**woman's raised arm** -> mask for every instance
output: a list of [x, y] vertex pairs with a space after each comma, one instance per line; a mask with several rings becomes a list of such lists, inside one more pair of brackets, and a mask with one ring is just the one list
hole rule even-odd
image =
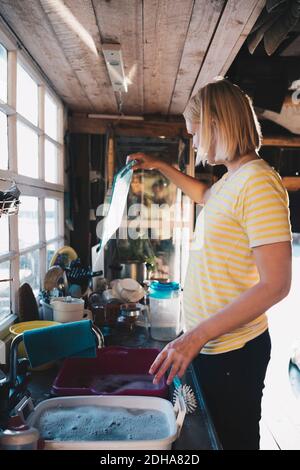
[[155, 169], [159, 171], [184, 192], [188, 196], [195, 202], [199, 204], [204, 204], [205, 200], [204, 195], [208, 188], [206, 184], [197, 180], [197, 179], [190, 176], [186, 175], [171, 165], [167, 163], [150, 156], [143, 153], [135, 153], [127, 156], [127, 162], [134, 160], [137, 160], [138, 163], [133, 167], [134, 170], [141, 169]]

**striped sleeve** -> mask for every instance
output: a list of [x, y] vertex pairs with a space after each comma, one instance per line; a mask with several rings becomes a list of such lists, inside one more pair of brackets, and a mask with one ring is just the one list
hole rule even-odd
[[248, 236], [250, 248], [262, 245], [285, 241], [291, 241], [292, 237], [289, 213], [289, 203], [288, 194], [281, 181], [280, 177], [266, 172], [251, 176], [245, 183], [240, 195], [236, 210], [236, 214], [239, 221]]

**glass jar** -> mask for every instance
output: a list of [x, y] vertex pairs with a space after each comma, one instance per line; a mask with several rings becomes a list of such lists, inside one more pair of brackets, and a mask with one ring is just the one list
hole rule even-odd
[[0, 435], [0, 450], [37, 450], [40, 436], [38, 430], [32, 427], [27, 426], [20, 418], [19, 416], [14, 416], [10, 418], [7, 429], [3, 431]]
[[162, 283], [158, 281], [154, 281], [150, 284], [149, 293], [150, 317], [150, 326], [151, 337], [156, 340], [163, 341], [171, 341], [177, 337], [181, 330], [181, 293], [180, 284], [176, 282], [170, 282]]

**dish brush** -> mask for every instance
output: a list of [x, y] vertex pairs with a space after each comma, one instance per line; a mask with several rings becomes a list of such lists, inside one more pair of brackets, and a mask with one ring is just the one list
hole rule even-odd
[[196, 398], [194, 392], [190, 386], [186, 384], [182, 385], [182, 383], [178, 376], [175, 376], [174, 380], [173, 378], [173, 384], [175, 388], [175, 390], [173, 396], [173, 402], [175, 406], [178, 400], [180, 395], [182, 397], [186, 407], [186, 413], [189, 414], [194, 412], [197, 408], [198, 407]]

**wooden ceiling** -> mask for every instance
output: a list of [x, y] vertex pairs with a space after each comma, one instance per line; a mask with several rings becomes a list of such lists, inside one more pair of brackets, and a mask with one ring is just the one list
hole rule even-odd
[[120, 43], [125, 67], [125, 73], [129, 82], [128, 93], [122, 93], [122, 112], [127, 115], [179, 115], [183, 112], [189, 98], [203, 85], [217, 75], [226, 73], [245, 40], [265, 4], [263, 0], [0, 0], [0, 14], [15, 33], [21, 42], [50, 80], [57, 93], [72, 110], [82, 112], [116, 114], [120, 111], [120, 96], [113, 91], [102, 52], [102, 43]]

